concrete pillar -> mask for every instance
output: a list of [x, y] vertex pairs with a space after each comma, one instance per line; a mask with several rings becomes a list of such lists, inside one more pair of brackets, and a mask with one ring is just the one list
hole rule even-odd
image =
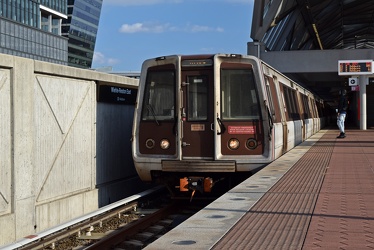
[[13, 125], [14, 129], [13, 146], [14, 157], [13, 162], [14, 180], [12, 184], [14, 185], [14, 203], [16, 230], [16, 237], [19, 238], [34, 232], [35, 218], [35, 197], [36, 193], [35, 184], [34, 152], [34, 134], [35, 130], [34, 113], [35, 106], [34, 91], [35, 82], [34, 71], [34, 61], [29, 59], [22, 58], [18, 58], [14, 60], [13, 77]]
[[261, 42], [248, 42], [247, 45], [247, 55], [250, 55], [255, 56], [259, 58], [261, 58], [261, 54], [265, 52], [265, 44]]
[[366, 86], [368, 82], [368, 77], [363, 75], [359, 76], [360, 95], [360, 130], [366, 130], [367, 128], [367, 119], [366, 100]]

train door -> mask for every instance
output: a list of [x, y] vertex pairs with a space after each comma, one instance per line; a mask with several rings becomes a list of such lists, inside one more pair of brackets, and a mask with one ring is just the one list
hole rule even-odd
[[213, 102], [214, 86], [213, 74], [212, 70], [200, 70], [198, 71], [182, 71], [181, 79], [182, 79], [181, 87], [182, 119], [181, 150], [183, 159], [193, 159], [195, 158], [214, 159], [214, 133], [213, 129], [214, 119]]
[[283, 153], [287, 152], [288, 144], [288, 126], [287, 128], [288, 114], [289, 110], [287, 110], [284, 94], [284, 86], [280, 81], [279, 83], [280, 90], [281, 104], [282, 108], [284, 111], [282, 119], [283, 131]]
[[266, 83], [267, 97], [268, 95], [269, 105], [270, 109], [273, 120], [272, 119], [274, 130], [274, 138], [272, 138], [272, 140], [274, 144], [274, 150], [275, 150], [274, 154], [276, 158], [281, 153], [280, 150], [283, 151], [281, 148], [283, 144], [283, 140], [282, 137], [283, 137], [279, 131], [283, 131], [281, 127], [281, 119], [282, 121], [281, 116], [282, 116], [280, 106], [279, 98], [277, 94], [277, 91], [273, 78], [269, 76], [264, 76]]

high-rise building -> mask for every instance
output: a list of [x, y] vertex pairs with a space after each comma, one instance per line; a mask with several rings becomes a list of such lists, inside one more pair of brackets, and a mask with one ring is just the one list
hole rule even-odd
[[65, 37], [61, 36], [61, 30], [62, 20], [67, 20], [67, 7], [66, 0], [0, 0], [0, 53], [8, 54], [44, 61], [67, 65], [67, 54], [68, 41]]
[[68, 20], [63, 20], [62, 29], [62, 35], [68, 38], [68, 65], [83, 68], [91, 68], [99, 22], [102, 4], [102, 0], [68, 0], [67, 9], [68, 7]]
[[0, 53], [9, 54], [17, 56], [82, 68], [90, 68], [92, 63], [102, 4], [102, 0], [0, 0]]

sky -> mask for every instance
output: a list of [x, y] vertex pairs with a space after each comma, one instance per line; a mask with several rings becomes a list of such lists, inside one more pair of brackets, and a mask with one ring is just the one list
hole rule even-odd
[[247, 54], [247, 42], [252, 41], [250, 34], [254, 0], [103, 0], [92, 68], [97, 69], [111, 67], [113, 72], [139, 72], [142, 64], [146, 59], [169, 55], [175, 55], [225, 53]]

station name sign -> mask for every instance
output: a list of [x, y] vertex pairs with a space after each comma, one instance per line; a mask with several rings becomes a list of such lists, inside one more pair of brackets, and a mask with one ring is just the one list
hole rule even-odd
[[339, 60], [338, 63], [338, 74], [341, 75], [366, 75], [373, 74], [373, 60]]
[[99, 85], [98, 88], [98, 102], [102, 102], [120, 104], [134, 105], [136, 101], [137, 91], [137, 89], [119, 87], [117, 86], [103, 85]]

